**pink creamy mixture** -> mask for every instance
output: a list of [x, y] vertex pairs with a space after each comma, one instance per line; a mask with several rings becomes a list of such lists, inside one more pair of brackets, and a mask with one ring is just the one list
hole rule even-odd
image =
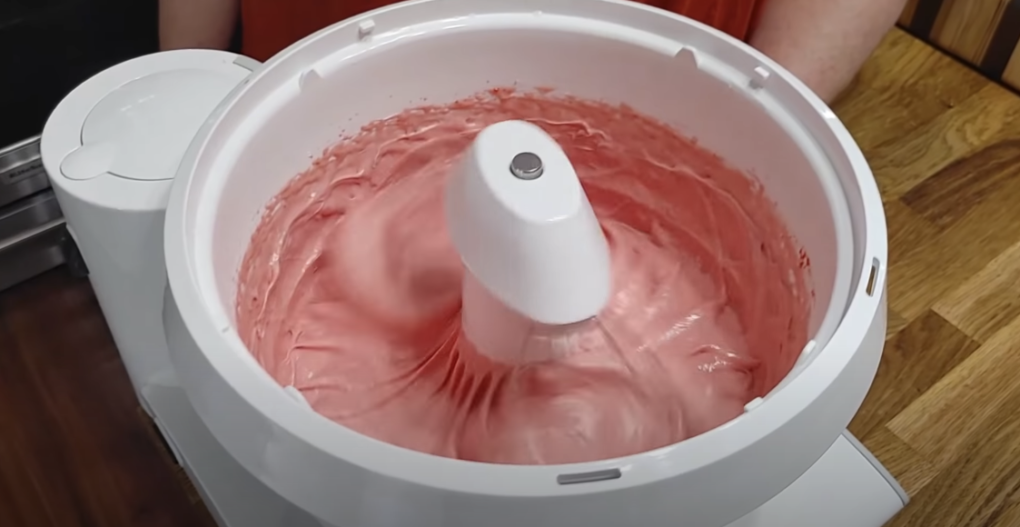
[[[254, 234], [240, 270], [237, 313], [240, 334], [255, 357], [281, 385], [297, 387], [316, 411], [360, 433], [400, 446], [442, 456], [495, 463], [538, 464], [581, 462], [632, 454], [668, 445], [707, 431], [739, 415], [748, 401], [769, 391], [789, 372], [806, 339], [810, 301], [802, 255], [758, 183], [666, 126], [627, 108], [548, 94], [495, 90], [448, 105], [416, 108], [370, 125], [333, 147], [275, 196]], [[518, 365], [492, 362], [462, 337], [459, 312], [463, 268], [446, 232], [442, 199], [445, 178], [477, 133], [488, 124], [510, 119], [528, 120], [555, 137], [572, 161], [605, 231], [612, 251], [615, 296], [595, 321], [533, 336], [531, 346], [555, 350], [555, 359]]]

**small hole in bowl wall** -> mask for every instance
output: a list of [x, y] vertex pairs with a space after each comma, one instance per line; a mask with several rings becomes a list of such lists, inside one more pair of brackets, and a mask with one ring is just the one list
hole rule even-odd
[[874, 258], [872, 264], [870, 273], [867, 284], [866, 291], [867, 296], [873, 296], [877, 283], [878, 272], [880, 268], [880, 263], [877, 258]]

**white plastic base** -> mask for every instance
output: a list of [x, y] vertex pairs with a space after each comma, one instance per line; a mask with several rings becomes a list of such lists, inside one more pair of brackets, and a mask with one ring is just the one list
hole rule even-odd
[[[848, 432], [844, 432], [823, 456], [805, 473], [784, 491], [758, 509], [726, 527], [785, 527], [802, 526], [851, 527], [881, 527], [905, 506], [907, 497], [903, 490], [870, 453]], [[144, 389], [144, 397], [168, 443], [185, 471], [192, 480], [220, 527], [320, 527], [326, 525], [287, 501], [261, 483], [231, 457], [215, 439], [192, 408], [183, 390], [178, 387], [156, 385]], [[683, 519], [678, 517], [675, 525], [684, 526]], [[373, 526], [334, 526], [339, 527], [377, 527]]]
[[867, 449], [848, 432], [844, 432], [823, 456], [806, 472], [785, 490], [758, 509], [727, 527], [781, 527], [804, 526], [846, 527], [881, 527], [906, 505], [908, 497], [901, 487]]
[[213, 436], [195, 412], [181, 387], [154, 385], [143, 389], [143, 397], [167, 443], [191, 480], [220, 527], [322, 527], [322, 523], [284, 499], [260, 482], [232, 458]]

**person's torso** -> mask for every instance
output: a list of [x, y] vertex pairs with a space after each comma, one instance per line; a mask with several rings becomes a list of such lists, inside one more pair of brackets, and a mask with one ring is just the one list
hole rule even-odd
[[[242, 0], [243, 53], [255, 59], [263, 61], [300, 39], [331, 24], [372, 9], [395, 3], [397, 0]], [[764, 0], [637, 0], [644, 3], [667, 9], [705, 23], [743, 40], [749, 36]]]

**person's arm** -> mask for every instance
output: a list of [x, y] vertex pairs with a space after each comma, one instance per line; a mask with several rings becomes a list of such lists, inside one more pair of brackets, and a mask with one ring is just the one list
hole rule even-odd
[[895, 22], [904, 8], [906, 0], [768, 0], [758, 26], [749, 42], [797, 76], [827, 102], [831, 102], [850, 83], [857, 72]]
[[237, 19], [240, 0], [159, 0], [159, 37], [161, 50], [204, 48], [225, 50], [229, 47]]

